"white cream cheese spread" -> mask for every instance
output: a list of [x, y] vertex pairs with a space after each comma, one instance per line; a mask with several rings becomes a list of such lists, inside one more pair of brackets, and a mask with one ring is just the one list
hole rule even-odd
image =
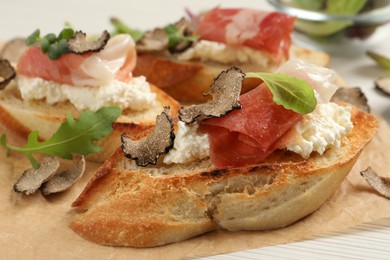
[[232, 46], [226, 45], [222, 43], [209, 41], [205, 40], [201, 40], [193, 46], [178, 56], [178, 59], [184, 61], [194, 60], [207, 61], [212, 61], [221, 63], [226, 64], [234, 64], [238, 63], [243, 64], [251, 64], [258, 65], [262, 67], [268, 66], [274, 62], [273, 58], [270, 55], [260, 51], [255, 50], [251, 48], [243, 46]]
[[[318, 104], [317, 108], [311, 113], [303, 116], [302, 120], [294, 127], [296, 132], [295, 137], [286, 144], [286, 149], [301, 155], [304, 158], [308, 158], [312, 152], [324, 153], [326, 149], [332, 146], [340, 148], [341, 140], [353, 127], [351, 120], [350, 108], [340, 106], [331, 102], [326, 104]], [[174, 142], [174, 146], [164, 158], [163, 162], [167, 164], [174, 163], [187, 163], [207, 158], [209, 157], [209, 151], [210, 147], [207, 134], [202, 134], [197, 132], [198, 125], [187, 125], [183, 122], [179, 121], [178, 126], [178, 130]]]
[[311, 113], [304, 115], [302, 119], [298, 124], [294, 126], [296, 134], [296, 137], [289, 141], [286, 145], [287, 150], [289, 150], [299, 154], [304, 158], [308, 158], [312, 152], [318, 152], [319, 154], [323, 154], [327, 148], [331, 146], [340, 147], [341, 139], [348, 134], [348, 133], [353, 127], [351, 120], [350, 108], [340, 106], [334, 103], [329, 103], [325, 104], [318, 104], [315, 110]]
[[209, 157], [209, 150], [210, 148], [208, 140], [208, 134], [197, 133], [198, 126], [197, 124], [193, 125], [188, 125], [181, 121], [178, 121], [178, 130], [174, 141], [174, 145], [172, 149], [164, 156], [163, 162], [167, 164], [174, 163], [185, 163], [203, 159]]
[[134, 110], [144, 110], [153, 105], [156, 101], [156, 94], [151, 92], [150, 85], [143, 76], [133, 78], [128, 84], [117, 80], [113, 80], [108, 84], [97, 87], [81, 87], [64, 84], [59, 84], [51, 81], [47, 81], [41, 78], [31, 78], [23, 76], [18, 76], [16, 80], [23, 100], [44, 100], [48, 104], [53, 104], [69, 100], [78, 110], [88, 109], [95, 111], [105, 106], [118, 106], [124, 109], [128, 108]]

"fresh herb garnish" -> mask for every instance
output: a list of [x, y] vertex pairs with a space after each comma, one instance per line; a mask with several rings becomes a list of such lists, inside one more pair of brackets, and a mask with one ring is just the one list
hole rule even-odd
[[195, 35], [187, 36], [182, 33], [175, 25], [171, 24], [169, 25], [164, 27], [164, 31], [165, 31], [169, 39], [168, 48], [171, 48], [177, 45], [180, 41], [193, 42], [197, 40], [200, 36], [199, 35]]
[[288, 76], [284, 74], [278, 73], [267, 73], [249, 72], [245, 74], [247, 78], [259, 78], [263, 80], [273, 94], [273, 99], [276, 104], [281, 105], [285, 108], [301, 114], [306, 114], [312, 112], [315, 108], [317, 104], [317, 101], [314, 94], [314, 91], [307, 82], [294, 77]]
[[[199, 35], [189, 35], [191, 36], [184, 35], [182, 31], [174, 24], [169, 24], [163, 28], [168, 38], [168, 48], [172, 48], [174, 47], [183, 41], [187, 42], [192, 42], [196, 41], [199, 37]], [[131, 28], [124, 23], [124, 22], [117, 18], [114, 17], [110, 19], [112, 25], [114, 26], [115, 30], [112, 35], [124, 33], [122, 34], [128, 34], [132, 37], [135, 42], [139, 42], [145, 35], [145, 32], [140, 30]]]
[[85, 155], [98, 152], [101, 148], [96, 144], [94, 142], [108, 135], [113, 131], [112, 124], [119, 116], [122, 110], [118, 107], [104, 107], [95, 112], [89, 111], [89, 110], [81, 112], [77, 120], [74, 119], [70, 113], [68, 114], [65, 122], [63, 122], [56, 132], [47, 140], [42, 142], [38, 140], [39, 135], [39, 131], [34, 131], [29, 134], [27, 142], [24, 146], [20, 147], [11, 145], [7, 143], [5, 132], [0, 138], [0, 145], [6, 148], [8, 155], [10, 151], [20, 152], [28, 157], [34, 168], [38, 168], [39, 165], [33, 155], [37, 153], [58, 156], [65, 159], [71, 159], [73, 153]]
[[34, 31], [31, 35], [27, 37], [25, 42], [28, 47], [34, 44], [39, 43], [43, 54], [47, 54], [50, 59], [54, 60], [69, 52], [67, 41], [75, 35], [74, 29], [69, 28], [64, 28], [57, 37], [54, 33], [50, 33], [42, 37], [40, 35], [40, 30], [38, 29]]
[[388, 70], [390, 70], [390, 58], [384, 56], [374, 52], [368, 50], [367, 55], [375, 61], [376, 61], [377, 64], [384, 68]]
[[144, 36], [144, 32], [140, 31], [142, 30], [133, 29], [129, 27], [119, 19], [114, 17], [110, 19], [111, 23], [115, 28], [115, 30], [112, 34], [112, 35], [119, 34], [128, 34], [132, 37], [135, 42], [137, 42]]

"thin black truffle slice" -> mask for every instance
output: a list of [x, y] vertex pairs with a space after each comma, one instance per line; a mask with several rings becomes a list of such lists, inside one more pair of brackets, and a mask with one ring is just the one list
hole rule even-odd
[[15, 79], [16, 74], [14, 69], [11, 65], [9, 61], [5, 59], [0, 59], [0, 90], [4, 89], [9, 83], [14, 77]]
[[127, 158], [135, 159], [137, 166], [146, 166], [149, 164], [155, 165], [160, 155], [167, 153], [173, 146], [173, 141], [175, 137], [174, 132], [173, 124], [172, 120], [169, 115], [169, 108], [164, 108], [164, 110], [161, 114], [157, 116], [156, 120], [156, 124], [153, 133], [142, 139], [137, 141], [133, 140], [125, 134], [122, 134], [121, 138], [122, 142], [122, 150]]
[[110, 34], [105, 30], [100, 37], [100, 38], [95, 41], [89, 41], [86, 36], [86, 34], [80, 31], [77, 31], [73, 37], [68, 40], [68, 50], [73, 53], [78, 54], [82, 54], [90, 52], [98, 52], [104, 48], [110, 38]]
[[172, 53], [180, 53], [184, 51], [190, 47], [193, 43], [194, 42], [189, 40], [185, 37], [191, 36], [193, 33], [193, 28], [192, 30], [193, 25], [190, 20], [183, 18], [181, 18], [181, 19], [172, 25], [178, 30], [179, 34], [183, 36], [184, 37], [180, 37], [179, 42], [174, 46], [168, 49]]
[[57, 171], [60, 165], [58, 158], [51, 156], [46, 156], [42, 161], [39, 168], [37, 169], [32, 168], [25, 171], [17, 182], [15, 183], [14, 188], [15, 191], [29, 195], [35, 193], [41, 186], [45, 182], [53, 176]]
[[351, 88], [347, 87], [345, 88], [339, 88], [332, 97], [330, 101], [339, 101], [351, 104], [355, 106], [361, 110], [366, 112], [369, 113], [370, 111], [370, 107], [369, 107], [367, 98], [363, 92], [362, 91], [360, 87], [353, 87]]
[[196, 120], [200, 120], [211, 117], [220, 117], [225, 115], [229, 112], [241, 108], [241, 105], [239, 99], [241, 91], [242, 83], [246, 75], [238, 67], [233, 67], [225, 71], [221, 72], [211, 85], [210, 90], [203, 95], [212, 95], [213, 99], [207, 103], [182, 107], [179, 112], [179, 116], [180, 120], [188, 124], [194, 123]]
[[84, 156], [81, 156], [80, 158], [71, 168], [56, 174], [50, 179], [42, 185], [41, 190], [41, 191], [43, 195], [47, 195], [64, 191], [68, 189], [82, 177], [85, 171], [86, 164]]
[[378, 193], [387, 198], [390, 199], [390, 178], [382, 177], [378, 176], [371, 168], [372, 167], [368, 167], [366, 170], [361, 172], [362, 177], [366, 178], [365, 179]]
[[390, 96], [390, 77], [383, 77], [385, 78], [380, 78], [375, 81], [375, 87], [379, 90], [385, 94]]
[[23, 38], [15, 38], [8, 41], [7, 42], [3, 47], [0, 52], [0, 58], [2, 59], [6, 59], [10, 62], [13, 63], [17, 63], [22, 53], [27, 49], [27, 45], [25, 43], [25, 39]]
[[141, 40], [137, 42], [136, 49], [137, 47], [137, 52], [157, 52], [165, 50], [168, 48], [169, 40], [169, 38], [164, 29], [160, 28], [157, 28], [152, 31], [147, 31], [141, 39]]

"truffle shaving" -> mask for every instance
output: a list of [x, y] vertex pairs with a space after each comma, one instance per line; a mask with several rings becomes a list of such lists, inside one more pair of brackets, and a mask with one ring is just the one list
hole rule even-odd
[[361, 110], [366, 112], [369, 113], [370, 111], [370, 107], [369, 107], [367, 98], [363, 92], [362, 91], [360, 87], [355, 87], [351, 88], [345, 87], [347, 88], [339, 88], [332, 97], [330, 101], [339, 101], [351, 104], [355, 106]]
[[98, 52], [104, 48], [110, 38], [110, 34], [105, 30], [100, 37], [100, 38], [95, 41], [90, 41], [87, 39], [86, 34], [80, 31], [77, 31], [73, 37], [68, 40], [68, 48], [70, 52], [78, 54], [82, 54], [90, 52]]
[[220, 117], [225, 115], [229, 112], [236, 109], [240, 109], [241, 107], [239, 100], [242, 85], [245, 75], [238, 67], [233, 67], [225, 71], [221, 72], [211, 85], [210, 90], [203, 95], [212, 95], [213, 99], [207, 103], [182, 107], [179, 112], [179, 116], [180, 120], [188, 124], [192, 124], [197, 120], [201, 120], [205, 118], [214, 117]]
[[0, 52], [0, 58], [2, 59], [6, 59], [10, 62], [13, 63], [17, 63], [21, 55], [27, 48], [24, 38], [15, 38], [13, 39], [8, 41], [3, 47]]
[[362, 178], [363, 176], [370, 186], [371, 186], [380, 194], [388, 199], [390, 199], [390, 178], [382, 177], [378, 176], [371, 168], [372, 167], [368, 167], [366, 170], [361, 172]]
[[14, 191], [22, 193], [29, 195], [35, 193], [41, 186], [45, 182], [49, 179], [55, 174], [58, 169], [60, 165], [58, 158], [51, 156], [46, 156], [42, 161], [38, 169], [34, 169], [32, 168], [25, 171], [17, 182], [14, 186]]
[[84, 156], [81, 156], [79, 160], [69, 169], [56, 174], [49, 180], [43, 184], [41, 188], [41, 192], [45, 195], [47, 195], [64, 191], [68, 189], [75, 183], [80, 179], [85, 171], [85, 167], [86, 165]]
[[14, 69], [11, 65], [9, 61], [5, 59], [0, 59], [0, 90], [4, 89], [9, 83], [14, 77], [15, 79], [16, 74]]
[[133, 140], [129, 137], [124, 134], [121, 136], [122, 144], [122, 149], [126, 157], [130, 158], [135, 160], [138, 166], [146, 166], [149, 164], [156, 164], [158, 159], [160, 155], [168, 152], [173, 146], [173, 141], [175, 137], [173, 125], [172, 120], [169, 116], [169, 108], [164, 108], [164, 110], [161, 114], [157, 116], [156, 120], [156, 124], [154, 130], [151, 134], [144, 138], [140, 140]]
[[[188, 40], [187, 36], [191, 36], [193, 32], [193, 24], [188, 20], [182, 17], [179, 21], [164, 28], [155, 28], [154, 30], [146, 32], [140, 41], [137, 42], [137, 52], [159, 52], [163, 51], [168, 50], [172, 53], [182, 52], [191, 46], [193, 42], [192, 40]], [[170, 27], [176, 28], [177, 32], [177, 36], [179, 36], [178, 41], [174, 46], [169, 46], [170, 37], [165, 29]]]
[[182, 18], [173, 25], [178, 29], [179, 34], [185, 36], [180, 38], [179, 42], [168, 50], [172, 53], [179, 53], [184, 51], [192, 45], [193, 41], [191, 41], [185, 38], [187, 36], [191, 36], [193, 33], [192, 25], [191, 21], [184, 18]]
[[150, 31], [146, 32], [141, 40], [137, 42], [136, 49], [137, 47], [137, 52], [156, 52], [166, 50], [168, 47], [169, 42], [169, 38], [164, 29], [160, 28], [157, 28], [152, 31]]
[[381, 78], [375, 81], [375, 84], [376, 88], [387, 95], [389, 95], [390, 97], [390, 77], [384, 77], [386, 78]]

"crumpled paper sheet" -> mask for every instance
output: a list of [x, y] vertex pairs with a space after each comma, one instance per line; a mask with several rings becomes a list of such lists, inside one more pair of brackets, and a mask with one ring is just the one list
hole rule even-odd
[[270, 231], [236, 232], [216, 231], [179, 243], [148, 249], [138, 249], [122, 247], [111, 247], [98, 245], [85, 240], [68, 228], [68, 224], [74, 213], [70, 206], [83, 189], [86, 183], [97, 168], [98, 164], [88, 163], [86, 174], [72, 189], [66, 192], [45, 198], [40, 193], [30, 196], [19, 195], [13, 191], [13, 185], [24, 170], [29, 167], [29, 162], [24, 158], [15, 154], [10, 157], [6, 158], [2, 149], [0, 153], [0, 250], [2, 259], [19, 259], [23, 258], [34, 259], [88, 259], [92, 258], [103, 259], [166, 259], [191, 258], [199, 256], [211, 255], [243, 250], [307, 239], [313, 236], [335, 231], [343, 231], [352, 226], [382, 218], [390, 218], [390, 201], [380, 196], [368, 186], [364, 179], [360, 176], [360, 172], [370, 166], [380, 175], [390, 177], [390, 127], [383, 121], [380, 130], [376, 137], [365, 150], [351, 172], [338, 191], [317, 211], [300, 221], [286, 228]]

